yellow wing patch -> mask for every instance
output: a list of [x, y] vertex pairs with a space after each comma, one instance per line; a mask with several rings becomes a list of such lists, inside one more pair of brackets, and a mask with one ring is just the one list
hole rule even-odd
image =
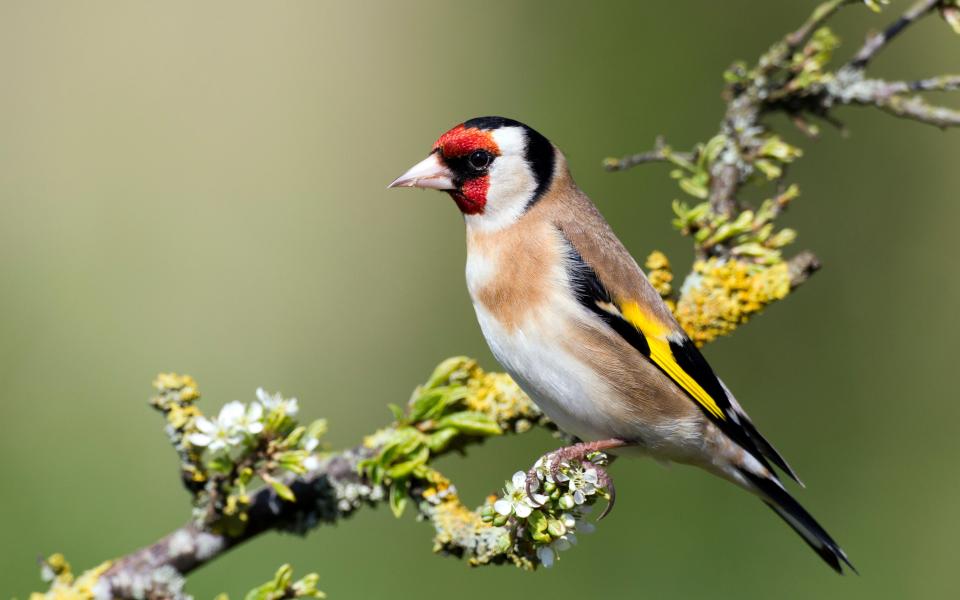
[[650, 348], [650, 358], [656, 364], [683, 389], [712, 414], [719, 419], [725, 420], [726, 416], [713, 398], [705, 391], [701, 385], [678, 364], [670, 347], [668, 336], [672, 330], [671, 326], [660, 321], [641, 309], [637, 302], [619, 302], [619, 308], [623, 318], [639, 330], [645, 337]]

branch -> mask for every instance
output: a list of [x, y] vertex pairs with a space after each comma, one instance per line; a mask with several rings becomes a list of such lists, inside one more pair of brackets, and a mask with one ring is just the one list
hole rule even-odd
[[895, 21], [882, 31], [868, 37], [864, 44], [851, 60], [849, 66], [858, 70], [864, 69], [876, 54], [913, 23], [933, 10], [941, 4], [941, 0], [920, 0], [916, 2]]
[[[358, 462], [372, 455], [374, 450], [361, 446], [325, 457], [318, 467], [290, 484], [297, 500], [293, 502], [284, 501], [273, 488], [262, 488], [253, 495], [246, 528], [236, 536], [214, 531], [193, 520], [150, 545], [117, 560], [100, 576], [98, 584], [100, 590], [109, 592], [109, 598], [136, 598], [138, 590], [171, 591], [169, 584], [216, 559], [229, 550], [269, 530], [279, 530], [305, 533], [308, 526], [316, 524], [331, 524], [351, 514], [371, 497], [372, 489], [359, 475]], [[162, 589], [155, 576], [157, 572], [170, 574]], [[348, 490], [355, 490], [357, 499], [350, 501]]]

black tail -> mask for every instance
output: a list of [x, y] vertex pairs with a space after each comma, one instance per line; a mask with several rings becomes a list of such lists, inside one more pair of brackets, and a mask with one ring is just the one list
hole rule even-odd
[[841, 548], [814, 518], [776, 481], [741, 470], [742, 474], [760, 491], [766, 504], [772, 508], [779, 516], [793, 528], [820, 557], [838, 573], [842, 574], [843, 570], [841, 562], [846, 564], [855, 574], [857, 571]]

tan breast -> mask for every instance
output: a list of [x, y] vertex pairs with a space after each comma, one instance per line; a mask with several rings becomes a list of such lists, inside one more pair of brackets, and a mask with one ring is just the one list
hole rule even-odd
[[490, 232], [468, 229], [467, 236], [468, 259], [467, 264], [467, 284], [474, 302], [479, 303], [508, 330], [515, 329], [533, 311], [541, 310], [554, 290], [565, 281], [561, 240], [556, 229], [550, 222], [525, 215], [516, 224], [498, 231]]

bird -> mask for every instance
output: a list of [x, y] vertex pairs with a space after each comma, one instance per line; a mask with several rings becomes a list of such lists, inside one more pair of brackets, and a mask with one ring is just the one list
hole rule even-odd
[[585, 458], [598, 451], [651, 457], [659, 461], [693, 465], [733, 483], [761, 498], [837, 573], [855, 569], [843, 549], [787, 490], [774, 468], [803, 485], [781, 454], [763, 437], [725, 384], [721, 381], [589, 197], [574, 182], [564, 153], [535, 129], [506, 117], [489, 116], [470, 119], [440, 135], [428, 156], [387, 186], [433, 189], [447, 192], [464, 216], [467, 243], [466, 282], [479, 325], [493, 355], [529, 397], [560, 429], [581, 441], [543, 456], [558, 461]]

